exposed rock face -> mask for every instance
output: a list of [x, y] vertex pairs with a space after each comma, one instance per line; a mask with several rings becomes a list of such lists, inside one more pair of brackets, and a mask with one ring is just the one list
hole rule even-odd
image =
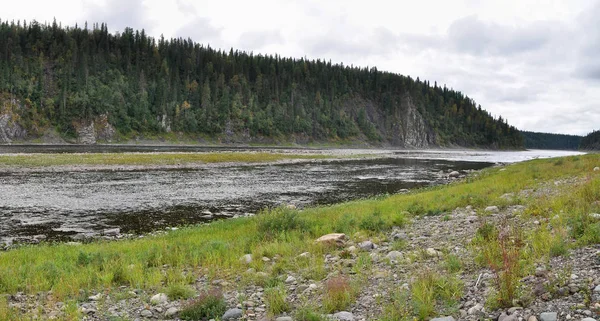
[[424, 148], [434, 143], [432, 137], [430, 137], [431, 131], [426, 124], [421, 114], [419, 113], [410, 96], [406, 95], [403, 100], [402, 105], [404, 108], [403, 115], [400, 115], [402, 127], [402, 138], [406, 147], [413, 147]]
[[75, 123], [74, 126], [76, 130], [77, 134], [77, 142], [80, 144], [96, 144], [96, 134], [94, 125], [94, 121], [83, 121], [80, 123]]
[[15, 139], [22, 139], [26, 138], [27, 134], [26, 130], [17, 123], [13, 121], [11, 115], [7, 114], [2, 114], [0, 117], [0, 143], [6, 144], [10, 143]]
[[111, 141], [114, 136], [116, 132], [113, 126], [109, 124], [108, 119], [108, 115], [104, 114], [99, 116], [92, 121], [82, 121], [73, 123], [77, 133], [77, 142], [81, 144], [95, 144], [98, 140]]

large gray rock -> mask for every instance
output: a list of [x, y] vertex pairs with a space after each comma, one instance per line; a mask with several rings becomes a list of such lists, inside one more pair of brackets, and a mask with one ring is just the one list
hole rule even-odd
[[430, 321], [455, 321], [455, 320], [452, 316], [448, 316], [446, 317], [440, 317], [431, 319]]
[[352, 313], [344, 311], [336, 313], [333, 316], [334, 320], [343, 321], [354, 321], [354, 316]]
[[545, 312], [540, 314], [540, 321], [557, 321], [557, 316], [558, 318], [557, 312]]
[[224, 315], [222, 316], [222, 320], [233, 320], [238, 319], [242, 317], [243, 312], [241, 309], [235, 308], [234, 309], [230, 309], [226, 311]]

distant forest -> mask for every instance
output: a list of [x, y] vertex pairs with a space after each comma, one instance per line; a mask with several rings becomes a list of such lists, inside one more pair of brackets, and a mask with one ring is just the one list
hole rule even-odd
[[582, 150], [600, 150], [600, 131], [593, 131], [593, 132], [585, 136], [581, 139], [580, 148]]
[[578, 150], [582, 139], [582, 136], [558, 134], [521, 131], [524, 139], [525, 148], [532, 149], [542, 149], [565, 150]]
[[[65, 27], [55, 23], [48, 24], [2, 21], [0, 25], [0, 98], [4, 100], [0, 114], [8, 114], [31, 135], [39, 135], [48, 128], [56, 129], [64, 138], [77, 136], [77, 124], [100, 118], [106, 119], [119, 135], [131, 136], [140, 134], [175, 132], [216, 137], [269, 137], [283, 140], [298, 136], [305, 137], [310, 141], [361, 140], [378, 143], [405, 144], [415, 135], [426, 133], [428, 144], [443, 146], [476, 146], [498, 148], [519, 148], [523, 146], [522, 134], [500, 117], [494, 118], [465, 94], [434, 83], [371, 68], [347, 66], [326, 61], [287, 58], [276, 55], [259, 55], [235, 50], [225, 51], [216, 50], [187, 39], [154, 39], [144, 32], [127, 28], [123, 32], [111, 34], [105, 24]], [[403, 134], [404, 141], [394, 139]]]

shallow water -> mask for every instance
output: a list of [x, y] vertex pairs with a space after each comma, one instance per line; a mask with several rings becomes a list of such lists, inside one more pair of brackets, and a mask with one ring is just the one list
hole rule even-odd
[[[119, 227], [122, 233], [142, 233], [164, 228], [257, 212], [262, 208], [284, 204], [293, 204], [299, 207], [318, 204], [328, 204], [389, 193], [396, 193], [401, 190], [447, 182], [445, 173], [452, 170], [478, 170], [492, 165], [497, 162], [511, 162], [538, 157], [549, 157], [563, 153], [539, 152], [424, 151], [374, 150], [303, 150], [308, 152], [346, 155], [371, 153], [381, 155], [376, 159], [330, 160], [280, 164], [209, 166], [195, 169], [181, 170], [22, 172], [0, 172], [0, 241], [25, 240], [41, 235], [49, 239], [63, 240], [78, 235], [92, 235], [108, 228]], [[0, 153], [56, 151], [54, 147], [42, 150], [38, 147], [6, 148], [1, 146]], [[97, 146], [87, 152], [143, 151], [129, 147], [104, 149]], [[194, 147], [184, 151], [214, 151], [214, 148]], [[171, 147], [162, 149], [152, 145], [152, 151], [182, 151]], [[236, 148], [235, 150], [261, 150], [257, 148]], [[72, 149], [64, 152], [82, 152], [82, 150]], [[287, 149], [283, 152], [293, 152], [299, 149]]]

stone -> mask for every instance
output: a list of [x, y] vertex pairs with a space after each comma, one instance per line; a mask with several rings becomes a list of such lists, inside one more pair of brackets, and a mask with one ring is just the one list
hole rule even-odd
[[461, 174], [457, 171], [453, 171], [449, 173], [448, 176], [448, 177], [453, 178], [458, 178], [460, 175]]
[[102, 294], [100, 293], [97, 294], [93, 296], [89, 296], [91, 297], [87, 298], [91, 301], [97, 301], [101, 299], [102, 298]]
[[356, 252], [357, 250], [358, 249], [354, 246], [350, 246], [347, 250], [350, 252]]
[[155, 295], [150, 299], [150, 303], [154, 305], [163, 304], [167, 302], [168, 300], [168, 298], [166, 294], [162, 293], [159, 293]]
[[151, 311], [146, 309], [142, 311], [141, 311], [140, 315], [145, 318], [151, 318], [153, 315]]
[[302, 253], [297, 257], [301, 257], [305, 258], [310, 257], [310, 253], [308, 252], [304, 252]]
[[343, 243], [347, 240], [347, 236], [343, 233], [333, 233], [325, 235], [324, 235], [317, 239], [316, 241], [317, 243], [328, 244], [332, 244], [343, 245]]
[[496, 206], [489, 206], [487, 207], [486, 207], [484, 211], [486, 212], [493, 213], [497, 213], [499, 212], [499, 208]]
[[455, 319], [451, 316], [447, 316], [445, 317], [440, 317], [431, 319], [430, 321], [455, 321]]
[[558, 316], [557, 313], [558, 312], [545, 312], [540, 314], [540, 321], [557, 321]]
[[391, 251], [386, 255], [386, 259], [387, 258], [393, 261], [397, 261], [401, 259], [403, 259], [403, 255], [401, 252], [397, 251]]
[[344, 311], [340, 311], [342, 312], [335, 313], [333, 316], [334, 320], [345, 321], [354, 321], [354, 316], [352, 313]]
[[406, 233], [402, 232], [396, 232], [391, 235], [393, 240], [395, 241], [398, 240], [408, 240], [408, 237]]
[[176, 315], [179, 311], [176, 307], [171, 307], [167, 309], [165, 313], [165, 317], [172, 317]]
[[600, 293], [600, 285], [597, 285], [593, 290], [594, 293]]
[[506, 313], [502, 313], [498, 318], [498, 321], [518, 321], [516, 314], [507, 315]]
[[600, 220], [600, 214], [598, 213], [592, 213], [588, 215], [593, 219], [598, 220]]
[[243, 312], [242, 310], [238, 308], [233, 308], [235, 309], [230, 309], [226, 311], [222, 317], [222, 320], [233, 320], [238, 319], [242, 317]]
[[252, 261], [252, 255], [250, 254], [246, 254], [244, 255], [240, 258], [240, 260], [241, 262], [246, 264], [250, 264]]
[[594, 167], [593, 171], [600, 171], [600, 167]]
[[520, 310], [524, 310], [523, 309], [522, 307], [511, 307], [508, 311], [509, 315], [510, 313], [511, 315]]
[[468, 315], [473, 315], [479, 312], [483, 309], [483, 305], [482, 305], [478, 303], [476, 305], [468, 309]]
[[529, 321], [538, 321], [537, 317], [532, 315], [533, 316], [531, 316], [526, 320]]
[[437, 251], [433, 248], [427, 248], [426, 251], [426, 255], [429, 257], [436, 257], [440, 256], [440, 252]]
[[116, 236], [120, 234], [120, 229], [118, 228], [115, 228], [111, 229], [105, 229], [102, 234], [104, 236]]
[[589, 317], [585, 318], [580, 321], [596, 321], [596, 319]]
[[471, 223], [477, 222], [478, 220], [478, 216], [474, 215], [470, 216], [469, 216], [465, 219]]
[[295, 282], [296, 280], [296, 278], [290, 275], [290, 276], [287, 277], [285, 281], [286, 284], [290, 284]]
[[274, 320], [276, 321], [293, 321], [292, 317], [286, 316], [281, 316], [283, 317], [279, 317]]
[[359, 242], [358, 247], [366, 251], [370, 251], [374, 249], [375, 249], [375, 245], [373, 242], [369, 241], [365, 241], [360, 243]]

